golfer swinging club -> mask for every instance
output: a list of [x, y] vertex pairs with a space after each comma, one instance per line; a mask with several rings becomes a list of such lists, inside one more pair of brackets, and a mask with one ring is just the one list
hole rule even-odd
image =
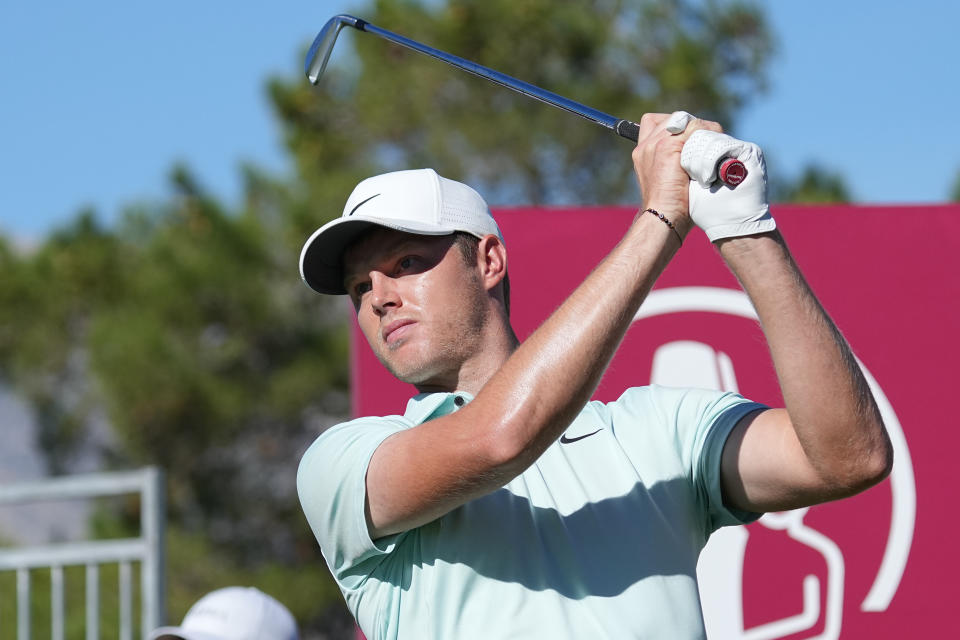
[[[308, 286], [323, 294], [349, 294], [368, 344], [393, 375], [418, 389], [402, 416], [360, 417], [320, 434], [299, 463], [298, 486], [302, 507], [349, 607], [368, 639], [704, 638], [696, 580], [697, 556], [714, 529], [754, 521], [762, 512], [787, 510], [850, 496], [881, 481], [891, 471], [892, 451], [879, 412], [851, 351], [804, 281], [769, 213], [761, 149], [725, 135], [718, 124], [680, 113], [644, 115], [632, 160], [645, 203], [620, 241], [560, 307], [521, 345], [509, 323], [508, 252], [483, 199], [470, 188], [426, 170], [394, 172], [361, 181], [348, 200], [343, 215], [315, 232], [302, 250], [301, 273]], [[786, 407], [768, 408], [731, 393], [652, 386], [626, 389], [615, 403], [588, 401], [642, 302], [693, 226], [705, 231], [750, 297], [762, 323]], [[744, 162], [748, 177], [736, 187], [713, 186], [718, 161], [730, 155]], [[553, 247], [556, 261], [577, 247]]]

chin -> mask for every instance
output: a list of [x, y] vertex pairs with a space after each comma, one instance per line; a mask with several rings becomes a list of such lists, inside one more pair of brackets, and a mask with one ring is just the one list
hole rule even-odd
[[381, 360], [392, 375], [402, 382], [414, 385], [423, 385], [442, 378], [442, 366], [437, 362], [427, 362], [423, 361], [417, 362], [400, 362], [396, 360], [390, 362], [385, 360]]
[[430, 367], [424, 366], [422, 362], [413, 361], [409, 358], [399, 357], [399, 355], [392, 350], [386, 354], [380, 353], [377, 354], [380, 361], [393, 376], [402, 382], [416, 385], [430, 378], [431, 374]]
[[410, 367], [400, 368], [387, 366], [388, 370], [399, 380], [403, 382], [415, 385], [423, 384], [435, 378], [435, 372], [427, 368]]

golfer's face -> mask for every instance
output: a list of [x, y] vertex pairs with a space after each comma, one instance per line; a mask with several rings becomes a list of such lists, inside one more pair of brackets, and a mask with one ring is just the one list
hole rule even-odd
[[357, 310], [359, 325], [378, 358], [398, 379], [415, 384], [439, 381], [458, 367], [472, 352], [478, 331], [477, 302], [475, 296], [484, 294], [476, 269], [467, 265], [452, 236], [422, 236], [381, 229], [369, 234], [347, 251], [344, 258], [346, 289]]

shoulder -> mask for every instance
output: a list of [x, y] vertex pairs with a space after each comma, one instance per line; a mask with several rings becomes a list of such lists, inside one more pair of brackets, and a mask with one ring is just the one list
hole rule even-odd
[[607, 404], [610, 409], [635, 413], [639, 415], [658, 415], [673, 419], [687, 417], [715, 415], [735, 406], [753, 403], [737, 393], [707, 389], [654, 385], [629, 388], [615, 401]]
[[365, 513], [366, 492], [365, 479], [370, 460], [380, 443], [391, 435], [412, 426], [409, 421], [400, 416], [358, 418], [332, 427], [321, 434], [303, 454], [297, 471], [296, 486], [302, 510], [323, 552], [331, 571], [342, 587], [351, 569], [369, 557], [387, 552], [370, 539]]
[[298, 484], [315, 470], [320, 469], [327, 475], [329, 471], [366, 462], [361, 458], [369, 458], [380, 443], [392, 434], [412, 426], [410, 421], [401, 416], [386, 416], [382, 417], [363, 417], [338, 424], [321, 433], [306, 450], [300, 460], [297, 476]]
[[[736, 393], [704, 389], [651, 385], [627, 389], [617, 400], [609, 403], [590, 403], [590, 410], [599, 413], [608, 423], [619, 426], [622, 436], [634, 438], [663, 438], [686, 449], [701, 447], [708, 436], [716, 432], [723, 438], [732, 426], [746, 414], [764, 407], [753, 402]], [[624, 427], [628, 427], [627, 434], [623, 434]]]
[[388, 416], [369, 416], [357, 418], [337, 424], [325, 430], [317, 437], [308, 450], [334, 443], [341, 443], [364, 439], [378, 433], [391, 433], [411, 427], [413, 423], [403, 416], [396, 415]]
[[409, 423], [400, 416], [358, 418], [332, 427], [321, 434], [305, 451], [299, 463], [296, 478], [297, 490], [301, 505], [312, 525], [314, 519], [327, 520], [339, 508], [347, 504], [359, 505], [361, 513], [365, 493], [364, 480], [370, 459], [381, 442], [394, 433], [409, 427]]

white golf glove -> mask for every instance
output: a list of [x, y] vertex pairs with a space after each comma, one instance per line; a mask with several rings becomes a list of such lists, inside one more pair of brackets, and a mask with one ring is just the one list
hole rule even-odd
[[[693, 222], [705, 232], [711, 242], [721, 239], [767, 232], [777, 227], [770, 213], [767, 197], [766, 168], [762, 150], [755, 144], [739, 140], [728, 135], [705, 130], [696, 130], [685, 143], [681, 153], [681, 165], [692, 179], [689, 188], [690, 215]], [[717, 180], [717, 166], [727, 157], [738, 158], [747, 168], [747, 177], [738, 185], [731, 187]]]

